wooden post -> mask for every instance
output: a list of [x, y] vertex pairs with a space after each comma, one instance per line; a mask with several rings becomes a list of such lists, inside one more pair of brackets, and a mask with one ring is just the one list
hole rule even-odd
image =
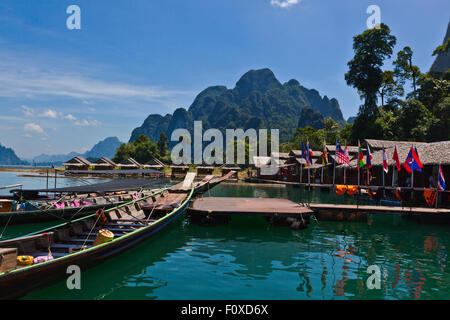
[[336, 169], [336, 152], [335, 154], [334, 164], [333, 173], [333, 186], [335, 185], [335, 181]]
[[300, 164], [300, 186], [302, 182], [302, 176], [303, 168], [303, 164]]
[[[46, 189], [48, 189], [49, 177], [48, 168], [46, 171], [47, 175], [46, 173]], [[48, 190], [46, 194], [47, 194], [48, 197]]]

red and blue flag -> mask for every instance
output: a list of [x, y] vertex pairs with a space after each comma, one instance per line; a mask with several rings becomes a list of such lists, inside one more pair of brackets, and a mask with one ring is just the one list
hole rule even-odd
[[423, 167], [422, 163], [420, 161], [416, 148], [411, 147], [411, 148], [405, 161], [404, 166], [408, 173], [412, 173], [412, 172], [417, 170], [417, 171], [421, 172]]
[[445, 181], [443, 173], [442, 168], [443, 167], [439, 166], [438, 181], [438, 188], [440, 191], [444, 191], [446, 188], [446, 187]]

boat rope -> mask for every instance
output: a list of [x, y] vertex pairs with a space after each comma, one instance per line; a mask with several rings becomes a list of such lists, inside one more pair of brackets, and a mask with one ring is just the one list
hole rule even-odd
[[[154, 205], [149, 215], [145, 221], [147, 224], [153, 212], [156, 207], [156, 205]], [[155, 201], [156, 203], [156, 200]]]
[[89, 238], [89, 237], [96, 226], [101, 216], [102, 215], [97, 215], [97, 218], [94, 224], [89, 232], [86, 237], [86, 238], [81, 246], [82, 249], [84, 247], [86, 243]]
[[0, 235], [0, 240], [3, 236], [4, 232], [5, 232], [8, 225], [12, 217], [12, 215], [10, 215], [7, 222], [4, 227], [1, 234]]

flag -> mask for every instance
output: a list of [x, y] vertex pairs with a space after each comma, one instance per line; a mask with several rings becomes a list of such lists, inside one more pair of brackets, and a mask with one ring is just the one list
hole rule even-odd
[[342, 164], [349, 164], [349, 159], [348, 157], [342, 149], [340, 145], [338, 140], [336, 140], [336, 149], [335, 154], [337, 163]]
[[383, 145], [383, 169], [385, 173], [388, 173], [389, 169], [388, 171], [388, 160], [386, 151]]
[[411, 148], [406, 159], [405, 158], [404, 168], [408, 171], [406, 172], [411, 173], [416, 170], [421, 171], [421, 169], [423, 166], [419, 159], [419, 158], [416, 151], [417, 150], [412, 147]]
[[367, 144], [366, 161], [367, 168], [369, 168], [369, 170], [372, 166], [371, 162], [372, 158], [372, 155], [371, 154], [369, 145]]
[[305, 160], [306, 162], [306, 166], [310, 166], [310, 162], [309, 159], [305, 146], [303, 142], [303, 139], [302, 142], [302, 156]]
[[399, 171], [401, 170], [401, 166], [397, 150], [396, 146], [395, 145], [394, 151], [393, 158], [392, 158], [395, 162], [398, 172]]
[[360, 168], [364, 167], [365, 163], [364, 162], [364, 158], [362, 150], [360, 145], [360, 141], [358, 139], [358, 167]]
[[322, 165], [324, 165], [324, 167], [327, 163], [328, 164], [327, 152], [325, 140], [324, 140], [323, 144], [322, 157]]
[[309, 140], [307, 140], [307, 144], [308, 152], [309, 163], [312, 164], [312, 162], [313, 152], [309, 142]]
[[444, 176], [442, 171], [442, 167], [440, 166], [439, 165], [438, 180], [438, 188], [440, 191], [444, 191], [446, 188], [446, 186]]

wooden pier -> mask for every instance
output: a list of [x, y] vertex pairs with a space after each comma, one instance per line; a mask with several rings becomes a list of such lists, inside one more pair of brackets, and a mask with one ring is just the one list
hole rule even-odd
[[450, 209], [440, 208], [411, 207], [387, 206], [360, 205], [342, 204], [331, 204], [311, 203], [307, 205], [313, 210], [316, 217], [320, 220], [343, 221], [366, 221], [369, 214], [391, 214], [412, 218], [420, 218], [421, 221], [439, 221], [443, 222], [447, 220], [450, 221]]
[[188, 214], [192, 221], [204, 224], [207, 223], [211, 224], [227, 222], [233, 216], [263, 216], [270, 224], [289, 225], [294, 229], [300, 229], [306, 227], [309, 221], [310, 216], [313, 211], [307, 207], [286, 199], [270, 198], [251, 198], [229, 197], [206, 197], [195, 200], [188, 209]]

